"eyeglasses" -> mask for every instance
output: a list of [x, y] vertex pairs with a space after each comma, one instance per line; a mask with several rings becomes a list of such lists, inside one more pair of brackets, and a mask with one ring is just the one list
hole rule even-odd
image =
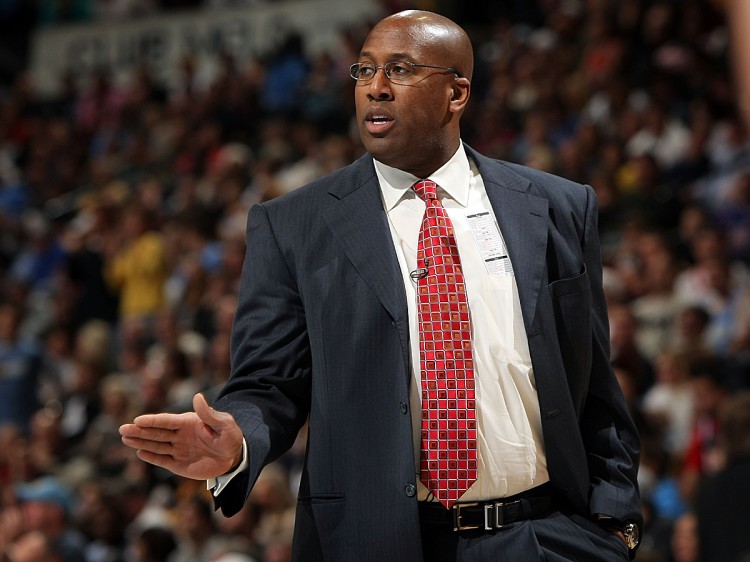
[[377, 65], [371, 62], [355, 63], [350, 66], [350, 73], [351, 77], [359, 82], [368, 82], [374, 78], [379, 68], [382, 68], [387, 78], [394, 82], [403, 82], [410, 78], [415, 72], [415, 67], [432, 68], [452, 72], [459, 78], [463, 76], [456, 68], [449, 67], [419, 64], [403, 61], [393, 61], [381, 65]]

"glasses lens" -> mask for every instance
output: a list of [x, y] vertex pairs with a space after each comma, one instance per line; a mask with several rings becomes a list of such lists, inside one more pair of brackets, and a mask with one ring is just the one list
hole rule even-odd
[[377, 68], [373, 64], [369, 63], [356, 63], [350, 66], [350, 73], [352, 77], [356, 80], [367, 80], [371, 79], [374, 75]]
[[401, 61], [385, 63], [384, 70], [389, 79], [396, 81], [402, 81], [410, 77], [414, 71], [414, 66], [410, 63]]

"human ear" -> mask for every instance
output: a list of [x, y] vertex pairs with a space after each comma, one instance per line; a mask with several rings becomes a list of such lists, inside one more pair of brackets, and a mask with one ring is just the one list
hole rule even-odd
[[450, 103], [451, 111], [458, 112], [463, 111], [464, 108], [470, 97], [470, 81], [465, 77], [457, 77], [451, 86], [452, 90]]

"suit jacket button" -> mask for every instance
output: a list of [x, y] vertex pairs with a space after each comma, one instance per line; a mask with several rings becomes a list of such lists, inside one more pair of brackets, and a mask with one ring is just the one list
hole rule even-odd
[[414, 497], [416, 494], [416, 488], [413, 484], [409, 484], [405, 486], [404, 490], [407, 497]]
[[406, 402], [402, 401], [401, 400], [400, 407], [402, 414], [407, 414], [408, 410]]

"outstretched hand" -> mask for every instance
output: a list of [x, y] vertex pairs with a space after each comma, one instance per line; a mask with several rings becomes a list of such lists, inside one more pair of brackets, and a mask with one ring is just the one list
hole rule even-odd
[[139, 416], [130, 424], [124, 424], [119, 429], [124, 444], [137, 450], [137, 456], [144, 461], [166, 469], [177, 475], [198, 480], [203, 480], [216, 477], [228, 472], [241, 462], [243, 435], [232, 415], [212, 409], [202, 394], [196, 394], [193, 399], [194, 412], [178, 414], [159, 413]]

